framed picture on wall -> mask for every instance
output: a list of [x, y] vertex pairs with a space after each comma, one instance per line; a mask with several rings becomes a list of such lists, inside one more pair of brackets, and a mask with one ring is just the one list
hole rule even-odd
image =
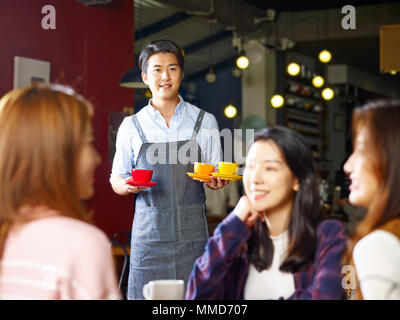
[[48, 83], [50, 80], [50, 62], [39, 60], [24, 57], [14, 56], [14, 79], [13, 85], [14, 89], [21, 88], [32, 84], [36, 82], [43, 82]]

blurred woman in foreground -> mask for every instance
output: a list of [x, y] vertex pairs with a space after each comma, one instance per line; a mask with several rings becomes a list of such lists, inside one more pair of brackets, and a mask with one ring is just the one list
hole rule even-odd
[[119, 298], [114, 267], [109, 243], [104, 233], [92, 225], [82, 203], [94, 194], [94, 174], [100, 159], [92, 144], [93, 138], [91, 123], [92, 107], [88, 102], [68, 88], [54, 85], [35, 85], [7, 93], [0, 101], [0, 299], [100, 299]]
[[367, 213], [363, 220], [359, 223], [349, 243], [348, 251], [345, 260], [345, 264], [352, 264], [353, 259], [358, 280], [356, 299], [400, 299], [400, 154], [400, 102], [383, 100], [369, 103], [360, 108], [355, 109], [353, 116], [354, 150], [344, 166], [344, 171], [348, 174], [351, 181], [349, 199], [349, 203], [368, 209]]

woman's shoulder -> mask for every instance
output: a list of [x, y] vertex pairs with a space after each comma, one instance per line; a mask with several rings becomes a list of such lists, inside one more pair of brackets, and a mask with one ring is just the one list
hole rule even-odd
[[[396, 255], [400, 257], [400, 239], [390, 232], [383, 230], [375, 230], [362, 238], [358, 241], [354, 248], [354, 255], [361, 254], [365, 253], [369, 255], [373, 252], [379, 253], [380, 252], [385, 251], [391, 255]], [[386, 250], [381, 250], [384, 248]]]
[[42, 235], [39, 237], [46, 237], [50, 241], [57, 243], [79, 243], [83, 244], [96, 242], [102, 244], [109, 241], [108, 240], [104, 232], [95, 226], [80, 220], [74, 218], [63, 216], [53, 216], [37, 219], [29, 223], [24, 227], [26, 236], [33, 235]]

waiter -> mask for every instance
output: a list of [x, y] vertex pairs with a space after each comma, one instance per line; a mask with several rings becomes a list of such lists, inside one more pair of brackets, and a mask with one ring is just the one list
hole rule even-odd
[[[183, 100], [178, 94], [183, 75], [184, 60], [181, 49], [173, 42], [159, 39], [146, 45], [139, 56], [139, 66], [142, 71], [143, 82], [148, 85], [152, 93], [152, 98], [144, 108], [132, 116], [125, 117], [118, 130], [115, 154], [110, 181], [115, 192], [120, 195], [136, 194], [135, 205], [135, 213], [132, 230], [130, 267], [127, 299], [143, 299], [142, 288], [147, 282], [158, 279], [182, 279], [186, 283], [196, 258], [202, 254], [208, 237], [204, 190], [201, 182], [192, 180], [186, 173], [193, 172], [193, 162], [200, 161], [216, 165], [221, 159], [221, 147], [217, 122], [214, 116]], [[153, 170], [152, 181], [159, 183], [152, 187], [137, 187], [127, 184], [126, 180], [130, 178], [132, 168]], [[219, 189], [230, 182], [212, 177], [207, 186], [212, 189]]]

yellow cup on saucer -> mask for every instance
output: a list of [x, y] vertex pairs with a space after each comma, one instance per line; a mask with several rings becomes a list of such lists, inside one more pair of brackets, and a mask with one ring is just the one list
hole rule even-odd
[[195, 162], [194, 165], [194, 172], [198, 174], [207, 175], [209, 175], [214, 171], [215, 167], [214, 165], [206, 164], [208, 163]]
[[236, 174], [238, 167], [239, 169], [239, 165], [238, 163], [224, 162], [219, 162], [218, 167], [218, 171], [219, 173], [231, 175]]

